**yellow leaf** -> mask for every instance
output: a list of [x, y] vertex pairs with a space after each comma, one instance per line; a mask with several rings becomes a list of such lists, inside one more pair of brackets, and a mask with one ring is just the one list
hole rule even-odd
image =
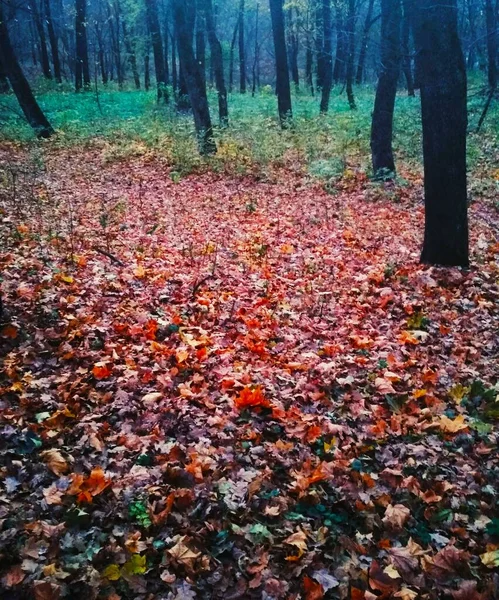
[[70, 284], [74, 282], [74, 278], [72, 276], [64, 275], [66, 274], [61, 274], [60, 279], [66, 283]]
[[439, 424], [441, 430], [448, 433], [457, 433], [457, 432], [467, 428], [468, 426], [463, 415], [459, 415], [453, 420], [442, 414]]
[[469, 393], [470, 389], [469, 387], [466, 387], [460, 384], [456, 384], [450, 389], [448, 393], [451, 398], [458, 404], [460, 404], [463, 398]]
[[396, 579], [400, 578], [400, 575], [396, 568], [392, 565], [389, 565], [383, 569], [383, 572], [388, 575], [391, 579]]
[[121, 577], [120, 567], [116, 564], [111, 564], [106, 567], [102, 573], [102, 576], [107, 579], [111, 581], [116, 581], [120, 579]]
[[481, 561], [486, 567], [492, 568], [499, 567], [499, 550], [495, 550], [493, 551], [487, 552], [481, 555], [480, 556]]
[[176, 358], [178, 363], [180, 364], [184, 362], [189, 356], [189, 354], [187, 350], [183, 349], [180, 349], [176, 351]]
[[142, 265], [138, 265], [134, 272], [135, 277], [140, 279], [145, 277], [146, 273], [146, 271]]
[[138, 554], [133, 554], [130, 560], [125, 563], [123, 567], [123, 573], [129, 575], [135, 575], [144, 574], [146, 571], [146, 556], [142, 556]]

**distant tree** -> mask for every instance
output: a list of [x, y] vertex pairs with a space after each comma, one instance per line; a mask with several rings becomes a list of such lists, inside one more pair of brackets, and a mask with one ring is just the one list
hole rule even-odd
[[372, 120], [371, 137], [371, 143], [373, 170], [375, 177], [391, 177], [395, 172], [395, 166], [392, 147], [393, 127], [393, 117], [397, 86], [400, 71], [401, 53], [401, 0], [381, 0], [381, 56], [380, 73], [377, 88]]
[[299, 90], [299, 68], [298, 63], [299, 51], [298, 18], [294, 18], [295, 7], [291, 5], [288, 12], [289, 17], [288, 19], [289, 27], [288, 27], [290, 70], [292, 80], [296, 90]]
[[403, 8], [402, 37], [402, 68], [406, 81], [408, 94], [411, 98], [415, 96], [414, 82], [410, 45], [410, 39], [413, 26], [414, 0], [402, 0]]
[[373, 18], [374, 0], [369, 0], [367, 12], [361, 39], [359, 56], [356, 77], [356, 82], [359, 86], [364, 81], [365, 67], [370, 30], [375, 21]]
[[320, 108], [320, 112], [324, 114], [328, 112], [332, 83], [333, 74], [332, 67], [332, 27], [331, 4], [331, 0], [322, 0], [322, 13], [323, 35], [323, 82]]
[[420, 79], [422, 110], [425, 191], [425, 231], [421, 262], [433, 264], [469, 266], [468, 235], [466, 156], [467, 105], [467, 82], [465, 64], [457, 29], [457, 0], [420, 0], [416, 3], [415, 18], [415, 35], [416, 57]]
[[345, 72], [345, 66], [347, 61], [348, 47], [348, 38], [345, 30], [344, 21], [344, 9], [342, 0], [334, 0], [335, 8], [336, 49], [333, 73], [333, 80], [336, 85], [343, 80]]
[[215, 22], [214, 18], [212, 0], [203, 0], [203, 5], [205, 13], [208, 41], [210, 47], [211, 57], [218, 96], [219, 118], [221, 126], [228, 126], [228, 113], [227, 92], [224, 75], [222, 47], [216, 33]]
[[355, 20], [356, 16], [355, 9], [355, 0], [348, 0], [348, 9], [346, 26], [347, 42], [347, 57], [346, 80], [346, 88], [349, 105], [351, 110], [356, 110], [356, 104], [353, 90], [354, 68], [355, 44]]
[[6, 69], [1, 59], [0, 60], [0, 94], [5, 94], [9, 92], [10, 91], [10, 87], [8, 79], [6, 72]]
[[90, 77], [88, 53], [87, 30], [86, 5], [86, 0], [76, 0], [75, 5], [75, 34], [76, 38], [75, 47], [76, 52], [75, 61], [75, 87], [76, 91], [90, 88]]
[[38, 0], [30, 0], [29, 7], [31, 11], [36, 29], [38, 33], [42, 71], [45, 78], [52, 79], [52, 76], [50, 66], [45, 32], [44, 21], [41, 16], [38, 4]]
[[238, 43], [239, 55], [240, 77], [240, 93], [242, 94], [246, 93], [246, 63], [245, 40], [245, 0], [240, 0], [239, 5], [239, 34]]
[[57, 83], [62, 83], [61, 68], [58, 45], [58, 40], [56, 35], [51, 12], [50, 0], [44, 0], [44, 14], [51, 48], [53, 68], [54, 70], [54, 77]]
[[134, 80], [135, 88], [138, 89], [141, 87], [139, 74], [138, 70], [136, 54], [134, 44], [129, 32], [127, 24], [125, 18], [122, 21], [122, 27], [123, 39], [125, 48], [132, 71], [132, 75]]
[[234, 74], [234, 56], [235, 46], [239, 30], [240, 24], [240, 20], [238, 16], [233, 33], [230, 46], [229, 61], [229, 91], [231, 94], [233, 90]]
[[159, 22], [156, 0], [145, 0], [146, 6], [146, 11], [153, 52], [154, 64], [157, 86], [157, 100], [159, 103], [162, 99], [166, 104], [169, 100], [168, 95], [168, 91], [166, 87], [166, 78], [164, 58], [163, 47]]
[[54, 132], [49, 122], [40, 108], [34, 96], [27, 80], [20, 66], [12, 47], [7, 24], [3, 14], [3, 6], [0, 1], [0, 62], [3, 66], [7, 77], [22, 110], [29, 124], [35, 131], [38, 137], [47, 138], [51, 136]]
[[288, 64], [286, 46], [283, 6], [283, 0], [269, 0], [274, 43], [276, 70], [276, 89], [278, 100], [278, 109], [281, 126], [286, 127], [292, 117], [292, 110]]
[[497, 66], [498, 55], [497, 12], [499, 8], [499, 4], [497, 8], [493, 5], [493, 0], [485, 0], [486, 31], [487, 39], [488, 74], [488, 83], [490, 89], [495, 90], [498, 82], [498, 64]]
[[[325, 58], [324, 49], [324, 38], [323, 15], [323, 11], [322, 0], [313, 0], [313, 4], [315, 16], [315, 39], [316, 61], [316, 86], [318, 90], [321, 90], [324, 82]], [[338, 11], [338, 0], [335, 0], [336, 6]]]
[[201, 71], [202, 76], [206, 77], [206, 41], [205, 37], [206, 25], [205, 13], [203, 5], [203, 0], [196, 0], [196, 59]]
[[187, 20], [184, 0], [173, 0], [174, 17], [177, 34], [180, 63], [185, 80], [193, 113], [198, 140], [200, 153], [204, 155], [216, 153], [217, 149], [213, 135], [213, 131], [207, 97], [205, 79], [196, 60], [192, 44], [192, 31]]
[[256, 91], [257, 87], [259, 87], [260, 52], [259, 28], [260, 22], [260, 6], [258, 1], [256, 2], [255, 21], [254, 49], [253, 67], [252, 68], [252, 95], [254, 98]]

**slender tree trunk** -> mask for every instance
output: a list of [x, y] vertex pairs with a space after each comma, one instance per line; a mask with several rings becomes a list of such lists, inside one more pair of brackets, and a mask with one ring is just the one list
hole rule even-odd
[[136, 89], [140, 89], [141, 86], [140, 81], [135, 50], [133, 43], [130, 37], [128, 29], [126, 25], [125, 18], [122, 21], [122, 26], [123, 38], [130, 65], [131, 66], [134, 83]]
[[177, 54], [176, 50], [177, 46], [175, 38], [175, 34], [172, 34], [171, 39], [171, 44], [172, 64], [171, 62], [172, 70], [172, 86], [175, 93], [178, 89], [178, 81], [177, 58]]
[[368, 8], [365, 22], [363, 30], [360, 48], [356, 77], [356, 81], [357, 85], [361, 85], [364, 79], [365, 66], [369, 37], [369, 33], [372, 26], [374, 4], [374, 0], [369, 0]]
[[204, 7], [206, 22], [208, 40], [210, 47], [211, 58], [218, 96], [219, 120], [221, 126], [225, 128], [228, 124], [228, 114], [227, 91], [224, 78], [223, 59], [222, 47], [216, 33], [215, 22], [213, 10], [212, 0], [204, 0]]
[[344, 26], [344, 17], [341, 3], [337, 0], [335, 0], [336, 32], [337, 37], [336, 42], [336, 54], [333, 72], [333, 80], [335, 84], [337, 84], [344, 79], [345, 69], [347, 58], [347, 38]]
[[144, 56], [144, 87], [146, 91], [149, 91], [150, 87], [150, 53], [149, 48], [146, 48], [146, 50]]
[[5, 67], [0, 57], [0, 94], [5, 94], [9, 92], [10, 91], [10, 87]]
[[42, 19], [37, 2], [39, 0], [30, 0], [30, 7], [32, 12], [35, 25], [38, 33], [41, 62], [42, 69], [44, 77], [48, 79], [52, 79], [52, 75], [50, 67], [46, 38], [45, 33], [44, 22]]
[[457, 29], [457, 0], [419, 0], [415, 13], [415, 33], [416, 55], [419, 66], [421, 90], [425, 186], [425, 234], [421, 262], [433, 264], [469, 266], [468, 239], [466, 161], [467, 99], [466, 69]]
[[165, 16], [163, 31], [164, 51], [165, 82], [168, 86], [170, 82], [169, 54], [169, 40], [170, 36], [169, 33], [168, 20], [168, 16]]
[[198, 3], [198, 7], [196, 19], [196, 59], [200, 68], [201, 73], [204, 79], [206, 78], [206, 42], [205, 38], [206, 22], [204, 11], [202, 8], [202, 0], [197, 0]]
[[400, 69], [401, 33], [401, 21], [402, 17], [400, 0], [381, 0], [382, 21], [381, 28], [381, 70], [378, 83], [372, 120], [371, 137], [371, 143], [373, 171], [376, 178], [392, 178], [395, 173], [395, 166], [392, 147], [393, 127], [393, 116]]
[[254, 56], [252, 72], [252, 96], [254, 97], [256, 92], [257, 86], [257, 75], [259, 64], [259, 53], [260, 49], [259, 42], [259, 2], [257, 1], [256, 5], [255, 28], [255, 35]]
[[234, 62], [234, 55], [235, 45], [239, 29], [239, 24], [240, 22], [238, 18], [233, 34], [231, 42], [229, 60], [229, 92], [232, 93], [233, 89], [233, 84]]
[[88, 53], [86, 14], [86, 0], [76, 0], [75, 7], [76, 11], [75, 26], [76, 41], [75, 42], [75, 67], [76, 71], [75, 84], [76, 91], [80, 91], [82, 88], [89, 89], [91, 84], [90, 77]]
[[411, 98], [415, 96], [414, 82], [410, 46], [410, 36], [413, 26], [412, 28], [414, 5], [414, 0], [403, 0], [403, 6], [402, 38], [403, 70], [407, 85], [408, 94]]
[[322, 8], [323, 12], [322, 16], [323, 28], [323, 34], [324, 44], [323, 48], [324, 56], [324, 75], [321, 99], [320, 110], [321, 114], [327, 114], [329, 107], [329, 103], [332, 85], [332, 78], [333, 74], [332, 69], [332, 27], [331, 4], [331, 0], [322, 0]]
[[44, 0], [44, 10], [47, 27], [51, 49], [54, 73], [54, 77], [57, 83], [62, 83], [61, 68], [58, 45], [58, 40], [55, 31], [52, 18], [50, 4], [50, 0]]
[[245, 95], [246, 91], [246, 64], [245, 41], [245, 0], [240, 0], [239, 5], [239, 35], [238, 42], [239, 56], [240, 78], [240, 93]]
[[291, 77], [296, 91], [299, 91], [299, 70], [298, 66], [299, 48], [298, 40], [297, 25], [293, 17], [294, 9], [292, 5], [289, 9], [289, 48]]
[[7, 24], [3, 15], [3, 6], [0, 2], [0, 62], [4, 66], [6, 73], [8, 79], [21, 108], [29, 124], [35, 131], [38, 137], [47, 138], [53, 135], [54, 131], [38, 104], [34, 96], [27, 80], [20, 66], [11, 44]]
[[186, 14], [185, 4], [183, 0], [173, 0], [174, 15], [178, 40], [179, 56], [186, 83], [193, 112], [195, 125], [197, 133], [200, 153], [204, 155], [216, 153], [217, 149], [214, 138], [206, 91], [206, 84], [196, 61], [192, 45], [192, 32]]
[[146, 0], [146, 11], [153, 52], [154, 63], [157, 86], [157, 100], [159, 103], [162, 99], [166, 103], [169, 101], [166, 83], [164, 59], [163, 48], [157, 8], [156, 0]]
[[115, 0], [112, 7], [113, 9], [114, 15], [112, 14], [110, 5], [108, 3], [109, 21], [111, 39], [111, 43], [116, 71], [116, 76], [119, 88], [122, 89], [124, 81], [123, 67], [121, 60], [120, 26], [121, 17], [120, 16], [120, 7], [119, 2]]
[[493, 0], [485, 0], [485, 11], [486, 21], [487, 43], [488, 73], [488, 81], [489, 89], [496, 89], [498, 78], [498, 67], [497, 63], [498, 55], [497, 28], [497, 17], [494, 5], [493, 4]]
[[105, 86], [108, 82], [108, 75], [106, 65], [105, 51], [104, 46], [104, 42], [102, 34], [102, 30], [100, 29], [100, 25], [96, 23], [95, 27], [96, 37], [98, 49], [98, 59], [102, 82]]
[[347, 61], [346, 84], [346, 88], [349, 105], [351, 110], [355, 110], [356, 106], [353, 88], [354, 55], [355, 53], [355, 0], [348, 0], [347, 31], [348, 54]]
[[[179, 89], [177, 97], [176, 107], [179, 112], [188, 112], [192, 109], [188, 85], [184, 71], [184, 61], [182, 57], [182, 51], [180, 45], [180, 34], [177, 30], [177, 41], [179, 61], [179, 72], [178, 77]], [[183, 14], [185, 18], [185, 32], [189, 40], [189, 46], [192, 50], [193, 43], [195, 20], [195, 0], [184, 0]]]
[[292, 117], [292, 110], [289, 75], [286, 47], [283, 7], [283, 0], [269, 0], [270, 6], [276, 65], [276, 89], [278, 100], [278, 110], [282, 128], [287, 127]]
[[324, 53], [324, 29], [322, 20], [323, 18], [323, 13], [322, 0], [315, 0], [315, 39], [316, 61], [316, 88], [321, 91], [324, 81], [325, 58]]

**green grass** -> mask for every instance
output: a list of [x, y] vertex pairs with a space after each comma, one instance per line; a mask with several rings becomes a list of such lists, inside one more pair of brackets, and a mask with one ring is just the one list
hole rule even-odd
[[[374, 86], [365, 86], [356, 89], [357, 111], [350, 111], [345, 92], [339, 87], [333, 89], [329, 115], [319, 115], [317, 98], [297, 93], [293, 99], [294, 127], [285, 131], [280, 129], [277, 117], [277, 101], [269, 86], [256, 96], [233, 94], [229, 99], [231, 128], [216, 133], [219, 150], [218, 156], [208, 161], [209, 168], [240, 173], [283, 166], [308, 172], [323, 179], [340, 176], [348, 168], [370, 172], [370, 154], [369, 141], [371, 116], [374, 100]], [[59, 134], [48, 144], [57, 145], [84, 145], [88, 143], [101, 143], [105, 159], [114, 160], [151, 152], [165, 158], [174, 170], [182, 174], [203, 166], [203, 161], [197, 154], [192, 118], [176, 114], [172, 107], [159, 107], [155, 100], [155, 92], [106, 90], [101, 89], [97, 95], [94, 91], [76, 94], [71, 91], [39, 90], [38, 101]], [[480, 78], [471, 78], [469, 99], [470, 119], [469, 152], [470, 169], [475, 178], [489, 179], [485, 187], [498, 186], [493, 174], [499, 153], [499, 105], [493, 104], [481, 135], [473, 134], [484, 100]], [[419, 98], [408, 98], [402, 91], [397, 97], [394, 128], [394, 148], [400, 172], [419, 172], [421, 168], [421, 127]], [[0, 102], [0, 140], [36, 144], [32, 131], [22, 117], [14, 97], [5, 95]], [[210, 92], [213, 121], [217, 120], [216, 93]]]

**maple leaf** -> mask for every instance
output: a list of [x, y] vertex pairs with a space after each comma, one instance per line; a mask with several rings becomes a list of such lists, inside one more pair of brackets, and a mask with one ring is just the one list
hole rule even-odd
[[286, 560], [290, 561], [294, 561], [300, 558], [307, 550], [307, 536], [302, 530], [298, 530], [298, 531], [286, 538], [283, 543], [294, 546], [298, 549], [298, 556], [287, 556]]
[[25, 579], [26, 575], [22, 569], [20, 565], [15, 565], [9, 569], [1, 579], [2, 584], [7, 588], [13, 587], [19, 585]]
[[104, 570], [101, 574], [102, 576], [103, 577], [111, 581], [116, 581], [120, 579], [121, 577], [121, 571], [119, 565], [115, 564], [109, 564]]
[[67, 492], [70, 495], [78, 495], [78, 502], [84, 502], [91, 503], [94, 496], [101, 494], [111, 483], [110, 479], [106, 478], [104, 471], [99, 467], [94, 469], [93, 469], [88, 477], [78, 474], [73, 474], [71, 484]]
[[399, 504], [393, 505], [389, 504], [386, 508], [385, 515], [383, 518], [384, 523], [391, 526], [395, 528], [402, 528], [410, 516], [411, 513], [409, 509], [403, 505]]
[[140, 575], [145, 573], [147, 569], [146, 562], [146, 557], [138, 554], [133, 554], [129, 560], [123, 565], [122, 572], [125, 575], [131, 576], [136, 575]]
[[251, 408], [262, 407], [266, 408], [270, 407], [270, 403], [265, 397], [261, 386], [257, 386], [253, 388], [247, 386], [241, 391], [239, 395], [234, 401], [235, 406], [240, 410], [247, 408]]
[[100, 362], [95, 364], [92, 370], [92, 374], [96, 379], [100, 380], [108, 378], [112, 373], [112, 367], [108, 364], [104, 362]]
[[65, 473], [69, 470], [69, 466], [67, 462], [59, 451], [54, 449], [43, 451], [40, 455], [45, 461], [48, 467], [54, 474], [59, 476]]
[[61, 587], [54, 583], [39, 580], [34, 582], [33, 586], [34, 600], [59, 600], [61, 593]]
[[480, 560], [486, 567], [491, 568], [499, 567], [499, 550], [493, 550], [480, 555]]
[[391, 383], [391, 382], [384, 378], [379, 377], [375, 379], [375, 386], [378, 392], [385, 395], [390, 394], [395, 394], [396, 392]]
[[305, 600], [321, 600], [324, 596], [324, 590], [321, 584], [315, 581], [311, 578], [305, 575], [303, 579], [303, 586], [305, 594]]
[[0, 336], [4, 338], [11, 339], [16, 339], [19, 333], [19, 329], [14, 325], [12, 324], [8, 324], [3, 327], [0, 331]]
[[453, 420], [449, 418], [445, 415], [442, 415], [439, 421], [439, 425], [441, 430], [447, 433], [457, 433], [457, 432], [468, 428], [468, 424], [466, 423], [464, 415], [459, 415]]
[[201, 553], [192, 550], [185, 542], [188, 536], [182, 536], [173, 547], [168, 550], [168, 552], [172, 558], [190, 570], [193, 570], [195, 562], [201, 555]]

